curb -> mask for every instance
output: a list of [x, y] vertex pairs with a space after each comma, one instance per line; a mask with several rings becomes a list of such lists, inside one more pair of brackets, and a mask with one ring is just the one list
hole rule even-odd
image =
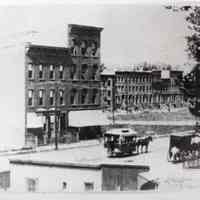
[[[21, 150], [14, 152], [10, 151], [10, 152], [3, 153], [1, 154], [0, 152], [0, 157], [7, 156], [17, 155], [24, 154], [35, 153], [44, 152], [55, 151], [55, 150], [54, 148], [55, 147], [47, 149], [42, 149], [42, 150], [35, 148], [37, 149], [34, 149], [23, 151], [24, 150], [20, 151]], [[72, 147], [69, 146], [58, 148], [58, 150], [56, 150], [56, 151], [59, 151], [69, 149], [80, 148], [84, 148], [94, 146], [96, 146], [102, 143], [96, 142], [96, 143], [90, 144], [83, 144], [79, 146], [75, 145], [76, 146], [70, 146]]]

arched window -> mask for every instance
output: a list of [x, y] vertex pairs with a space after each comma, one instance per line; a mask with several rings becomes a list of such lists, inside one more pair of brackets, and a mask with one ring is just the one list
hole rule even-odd
[[96, 104], [97, 102], [97, 98], [98, 90], [97, 89], [93, 89], [92, 92], [92, 100], [91, 98], [92, 104]]
[[29, 79], [33, 79], [33, 75], [34, 77], [33, 72], [33, 65], [32, 64], [28, 64], [28, 77]]
[[70, 104], [72, 105], [76, 104], [76, 93], [77, 93], [76, 89], [72, 89], [70, 93]]
[[41, 65], [39, 65], [39, 79], [43, 79], [43, 66]]
[[64, 73], [63, 72], [64, 70], [63, 65], [60, 65], [59, 68], [59, 79], [63, 79], [64, 77]]
[[81, 104], [85, 104], [86, 102], [87, 93], [87, 89], [82, 89], [81, 92], [81, 96], [80, 101], [81, 99]]
[[44, 90], [42, 89], [39, 90], [39, 93], [38, 97], [39, 95], [38, 103], [39, 105], [43, 105], [44, 103]]
[[33, 105], [33, 90], [31, 89], [32, 90], [28, 90], [28, 105], [31, 106]]
[[50, 65], [49, 77], [51, 80], [55, 79], [55, 70], [53, 65]]
[[55, 91], [52, 89], [51, 88], [49, 95], [49, 102], [51, 106], [55, 104]]
[[59, 92], [59, 103], [60, 105], [64, 105], [64, 92], [65, 91], [61, 90]]

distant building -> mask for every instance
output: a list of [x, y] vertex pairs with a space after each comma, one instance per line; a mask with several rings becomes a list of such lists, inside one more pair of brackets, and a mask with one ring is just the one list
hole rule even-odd
[[132, 107], [140, 106], [143, 104], [149, 104], [153, 103], [152, 92], [152, 79], [151, 72], [145, 71], [116, 71], [116, 107], [121, 108], [126, 110]]
[[152, 71], [152, 84], [153, 98], [154, 98], [153, 102], [160, 105], [165, 104], [170, 105], [174, 107], [179, 107], [183, 105], [183, 95], [179, 88], [177, 80], [178, 81], [183, 75], [183, 71], [175, 70], [159, 70], [157, 71]]
[[[26, 125], [26, 143], [29, 144], [33, 143], [35, 138], [37, 139], [36, 144], [46, 144], [52, 142], [55, 138], [56, 129], [59, 133], [58, 137], [60, 142], [70, 142], [94, 137], [101, 132], [99, 125], [103, 123], [100, 110], [101, 106], [100, 101], [100, 35], [102, 28], [78, 25], [70, 24], [68, 27], [69, 48], [59, 47], [45, 46], [30, 44], [26, 45], [25, 62], [25, 77], [26, 109], [25, 113]], [[96, 112], [98, 112], [97, 118], [91, 122], [92, 117]]]
[[[29, 159], [30, 160], [22, 159], [13, 159], [10, 161], [11, 175], [11, 182], [10, 191], [15, 192], [82, 192], [90, 192], [113, 191], [132, 191], [140, 189], [142, 183], [139, 177], [140, 173], [149, 171], [149, 167], [142, 165], [134, 165], [123, 163], [124, 164], [110, 163], [95, 164], [93, 163], [70, 163], [64, 162], [52, 161], [42, 160], [38, 161]], [[66, 157], [62, 159], [66, 161]]]
[[[115, 108], [119, 108], [125, 110], [144, 108], [151, 108], [154, 106], [160, 107], [163, 105], [171, 106], [175, 107], [183, 105], [183, 94], [180, 92], [179, 87], [177, 82], [178, 78], [182, 77], [183, 73], [182, 71], [174, 70], [158, 70], [134, 70], [133, 71], [129, 70], [118, 70], [112, 76], [112, 80], [116, 80], [112, 83], [115, 83], [114, 89], [115, 97], [113, 103], [115, 100]], [[102, 91], [102, 95], [103, 99], [109, 100], [110, 92], [105, 92], [110, 89], [107, 85], [108, 80], [111, 79], [111, 76], [107, 75], [102, 75], [102, 84], [106, 89]], [[112, 103], [111, 101], [110, 105], [108, 100], [107, 106], [111, 108]]]

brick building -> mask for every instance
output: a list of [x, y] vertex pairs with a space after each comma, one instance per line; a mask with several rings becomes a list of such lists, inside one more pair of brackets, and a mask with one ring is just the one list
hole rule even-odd
[[131, 107], [137, 106], [143, 103], [144, 104], [151, 104], [153, 100], [152, 97], [152, 84], [151, 86], [152, 81], [152, 77], [150, 72], [146, 71], [132, 71], [134, 72], [128, 71], [116, 71], [116, 105], [119, 109], [120, 106], [123, 109], [127, 109]]
[[[115, 79], [115, 104], [116, 108], [124, 109], [125, 110], [142, 108], [146, 108], [155, 106], [160, 107], [163, 105], [173, 105], [174, 107], [182, 105], [183, 101], [183, 96], [179, 89], [177, 82], [177, 79], [182, 76], [183, 72], [182, 71], [174, 70], [132, 70], [134, 71], [126, 70], [119, 70], [116, 71], [113, 79]], [[108, 95], [109, 93], [102, 92], [103, 99], [113, 98]], [[106, 85], [109, 79], [108, 75], [107, 78], [102, 78], [102, 85]]]
[[[68, 29], [69, 48], [59, 47], [45, 46], [29, 44], [26, 46], [25, 61], [25, 72], [26, 114], [26, 142], [30, 141], [33, 136], [40, 140], [36, 143], [47, 143], [52, 141], [55, 137], [56, 130], [58, 130], [59, 136], [59, 140], [63, 142], [69, 142], [78, 140], [81, 132], [82, 138], [88, 138], [84, 129], [88, 124], [87, 132], [90, 136], [88, 137], [96, 137], [90, 133], [95, 131], [88, 127], [96, 127], [95, 130], [100, 131], [96, 126], [98, 125], [96, 121], [91, 122], [91, 116], [86, 116], [95, 114], [91, 111], [99, 112], [99, 117], [101, 108], [100, 101], [100, 35], [102, 28], [69, 24]], [[82, 110], [86, 110], [90, 112], [79, 112]], [[85, 117], [80, 120], [80, 116]]]

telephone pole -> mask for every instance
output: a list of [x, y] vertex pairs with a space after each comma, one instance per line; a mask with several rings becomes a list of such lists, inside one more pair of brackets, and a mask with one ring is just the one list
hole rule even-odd
[[115, 81], [115, 77], [113, 77], [112, 88], [112, 116], [113, 126], [115, 123], [115, 118], [114, 114], [115, 110], [115, 100], [116, 96], [115, 98], [116, 93], [115, 90], [116, 92]]
[[125, 81], [125, 101], [126, 111], [128, 114], [128, 76], [126, 76]]
[[58, 92], [58, 86], [56, 82], [55, 85], [55, 122], [54, 120], [55, 126], [55, 150], [58, 150], [58, 133], [59, 123], [59, 119], [60, 111], [58, 109], [58, 104], [57, 106], [58, 102], [58, 94], [59, 90]]

